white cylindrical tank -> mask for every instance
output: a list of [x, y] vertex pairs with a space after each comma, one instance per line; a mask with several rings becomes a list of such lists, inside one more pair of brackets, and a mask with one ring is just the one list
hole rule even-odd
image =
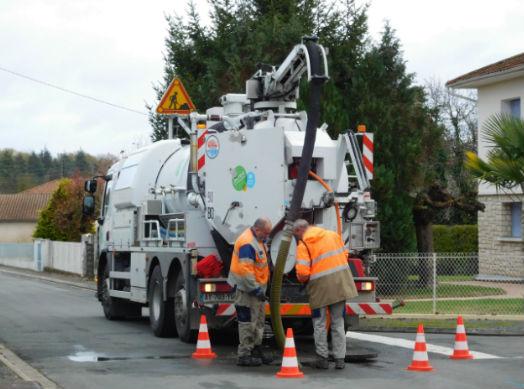
[[[187, 182], [190, 148], [186, 145], [182, 145], [179, 139], [172, 139], [153, 143], [126, 156], [112, 167], [113, 175], [113, 203], [116, 208], [138, 207], [147, 199], [163, 199], [165, 204], [166, 212], [172, 213], [184, 210], [188, 208], [186, 197]], [[162, 196], [157, 193], [163, 188], [168, 193]], [[156, 190], [157, 194], [152, 193], [152, 189]]]
[[190, 146], [182, 146], [177, 151], [170, 155], [158, 173], [157, 183], [156, 188], [165, 187], [167, 192], [163, 197], [166, 213], [173, 213], [182, 211], [189, 208], [187, 201], [187, 189], [188, 173], [190, 158]]

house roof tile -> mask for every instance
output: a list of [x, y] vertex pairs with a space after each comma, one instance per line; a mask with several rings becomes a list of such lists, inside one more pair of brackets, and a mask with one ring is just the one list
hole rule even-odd
[[35, 194], [42, 193], [49, 194], [55, 192], [59, 185], [61, 179], [54, 179], [56, 180], [49, 181], [39, 185], [27, 189], [19, 193], [24, 193]]
[[11, 222], [22, 221], [33, 222], [37, 220], [39, 211], [46, 206], [52, 195], [51, 193], [25, 193], [12, 194], [0, 194], [0, 222], [7, 221]]
[[510, 70], [524, 66], [524, 52], [516, 55], [496, 62], [472, 71], [458, 77], [447, 82], [446, 85], [451, 87], [458, 84], [474, 79], [485, 76], [496, 75], [496, 74], [506, 72]]

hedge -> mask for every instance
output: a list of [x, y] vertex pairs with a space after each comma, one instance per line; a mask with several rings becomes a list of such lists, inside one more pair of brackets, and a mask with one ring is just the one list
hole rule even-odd
[[[433, 226], [434, 249], [436, 253], [478, 253], [478, 229], [477, 225], [456, 225], [452, 226], [440, 225]], [[448, 257], [439, 258], [437, 265], [437, 273], [440, 275], [473, 275], [478, 273], [478, 258], [468, 256], [466, 257]]]
[[456, 225], [452, 226], [442, 225], [434, 225], [433, 228], [434, 250], [438, 253], [467, 253], [478, 252], [478, 229], [477, 225]]

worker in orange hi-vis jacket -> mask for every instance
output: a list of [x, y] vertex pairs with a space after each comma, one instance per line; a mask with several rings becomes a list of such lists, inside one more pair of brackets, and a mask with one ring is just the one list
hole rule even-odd
[[267, 250], [265, 243], [272, 229], [272, 224], [268, 218], [258, 218], [253, 226], [247, 229], [237, 238], [234, 247], [228, 279], [228, 283], [236, 288], [235, 301], [235, 306], [237, 314], [239, 337], [238, 357], [237, 366], [259, 366], [263, 363], [271, 363], [271, 357], [263, 354], [261, 346], [263, 338], [265, 319], [265, 310], [266, 292], [270, 274], [268, 263]]
[[328, 309], [331, 319], [332, 345], [336, 368], [341, 369], [345, 368], [346, 338], [344, 325], [345, 307], [346, 301], [358, 295], [356, 287], [348, 263], [348, 251], [339, 235], [335, 232], [314, 226], [310, 226], [306, 220], [300, 219], [293, 224], [293, 233], [297, 241], [296, 263], [295, 267], [298, 280], [303, 283], [307, 283], [307, 289], [312, 316], [317, 360], [315, 366], [321, 369], [328, 369], [327, 313]]

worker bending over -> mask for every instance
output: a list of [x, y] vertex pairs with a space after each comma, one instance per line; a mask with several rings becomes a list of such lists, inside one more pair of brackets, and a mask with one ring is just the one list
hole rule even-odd
[[239, 337], [238, 356], [237, 365], [242, 366], [259, 366], [263, 363], [271, 363], [271, 357], [263, 355], [261, 346], [264, 332], [266, 291], [270, 273], [268, 265], [267, 250], [265, 243], [273, 226], [268, 218], [258, 218], [253, 226], [245, 230], [238, 238], [235, 243], [232, 258], [228, 281], [231, 286], [236, 288], [235, 305], [237, 314]]
[[346, 338], [344, 322], [346, 301], [358, 295], [357, 290], [348, 263], [348, 251], [339, 235], [335, 232], [314, 226], [310, 226], [306, 220], [298, 219], [293, 226], [293, 233], [297, 241], [296, 263], [295, 267], [298, 280], [303, 283], [307, 283], [307, 289], [312, 316], [317, 360], [315, 366], [320, 369], [328, 369], [327, 312], [329, 308], [331, 323], [332, 347], [335, 360], [335, 367], [342, 370], [345, 366], [346, 344]]

